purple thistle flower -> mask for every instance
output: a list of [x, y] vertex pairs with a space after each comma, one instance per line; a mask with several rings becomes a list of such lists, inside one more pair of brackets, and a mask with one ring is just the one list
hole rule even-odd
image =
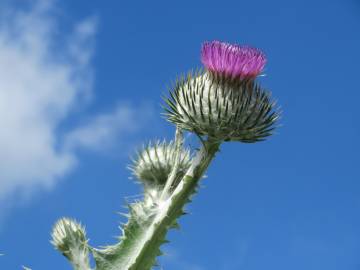
[[210, 42], [206, 42], [202, 45], [201, 56], [201, 60], [205, 67], [210, 71], [227, 77], [243, 79], [250, 79], [255, 77], [261, 73], [266, 63], [266, 58], [263, 52], [258, 49], [246, 46], [233, 45], [228, 43], [217, 41]]

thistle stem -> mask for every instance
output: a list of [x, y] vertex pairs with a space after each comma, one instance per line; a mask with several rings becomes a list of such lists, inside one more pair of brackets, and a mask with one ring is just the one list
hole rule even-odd
[[92, 270], [90, 266], [89, 258], [88, 247], [77, 247], [71, 250], [72, 253], [70, 261], [72, 265], [74, 270]]
[[220, 142], [214, 142], [207, 140], [194, 158], [192, 164], [169, 198], [165, 200], [159, 208], [157, 214], [143, 236], [140, 242], [137, 246], [140, 247], [133, 256], [130, 263], [125, 267], [116, 269], [145, 269], [145, 263], [148, 259], [149, 255], [154, 248], [159, 248], [157, 245], [159, 236], [165, 235], [170, 225], [173, 224], [182, 212], [183, 207], [189, 200], [191, 196], [196, 190], [197, 184], [210, 164], [215, 155], [219, 149]]
[[143, 217], [144, 212], [138, 213], [133, 210], [130, 220], [125, 229], [122, 241], [115, 245], [107, 247], [101, 250], [96, 249], [92, 249], [93, 254], [97, 265], [96, 270], [150, 270], [156, 262], [156, 257], [161, 254], [160, 247], [165, 241], [168, 230], [173, 227], [177, 227], [177, 220], [183, 213], [183, 208], [189, 201], [192, 195], [196, 192], [196, 188], [204, 173], [219, 150], [220, 142], [207, 139], [202, 146], [193, 159], [189, 168], [178, 184], [169, 195], [163, 200], [159, 200], [155, 207], [151, 209], [151, 216]]
[[175, 159], [174, 165], [170, 174], [167, 180], [164, 188], [161, 195], [160, 200], [161, 201], [165, 199], [169, 196], [170, 190], [175, 180], [179, 167], [181, 160], [181, 154], [184, 140], [183, 137], [183, 132], [181, 128], [177, 126], [176, 128], [175, 137], [175, 155], [174, 159]]

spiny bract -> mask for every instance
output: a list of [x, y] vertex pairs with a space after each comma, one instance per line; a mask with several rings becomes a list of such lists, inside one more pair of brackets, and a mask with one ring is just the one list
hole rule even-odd
[[267, 136], [271, 135], [276, 121], [279, 115], [275, 108], [275, 104], [271, 99], [270, 94], [262, 89], [259, 85], [252, 80], [244, 81], [227, 80], [226, 78], [207, 72], [200, 71], [193, 73], [189, 73], [187, 77], [180, 78], [176, 83], [174, 89], [170, 94], [170, 98], [165, 100], [168, 105], [166, 114], [169, 121], [174, 123], [182, 128], [196, 133], [201, 136], [205, 135], [220, 141], [239, 141], [249, 143], [264, 140]]
[[[133, 173], [145, 186], [145, 188], [150, 187], [159, 187], [164, 186], [166, 182], [175, 162], [175, 157], [176, 149], [175, 145], [172, 141], [170, 142], [163, 141], [163, 142], [150, 143], [137, 153], [137, 157], [133, 160], [133, 164], [129, 167]], [[180, 161], [178, 173], [178, 179], [183, 176], [190, 165], [191, 156], [190, 151], [186, 149], [182, 149], [180, 156]]]

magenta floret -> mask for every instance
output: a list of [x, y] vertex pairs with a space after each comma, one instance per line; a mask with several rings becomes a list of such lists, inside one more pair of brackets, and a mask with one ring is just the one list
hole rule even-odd
[[213, 41], [211, 42], [206, 42], [202, 45], [201, 56], [201, 60], [204, 65], [209, 71], [229, 77], [233, 78], [248, 79], [255, 77], [261, 73], [266, 63], [266, 58], [264, 53], [258, 49], [247, 46], [234, 45], [218, 41]]

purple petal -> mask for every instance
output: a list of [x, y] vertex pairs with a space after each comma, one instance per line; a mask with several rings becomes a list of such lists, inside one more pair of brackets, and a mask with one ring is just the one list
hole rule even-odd
[[246, 79], [255, 77], [261, 73], [266, 63], [266, 58], [263, 52], [258, 49], [247, 46], [234, 45], [218, 41], [214, 41], [210, 42], [206, 42], [202, 45], [201, 56], [201, 60], [205, 67], [210, 71], [234, 78]]

